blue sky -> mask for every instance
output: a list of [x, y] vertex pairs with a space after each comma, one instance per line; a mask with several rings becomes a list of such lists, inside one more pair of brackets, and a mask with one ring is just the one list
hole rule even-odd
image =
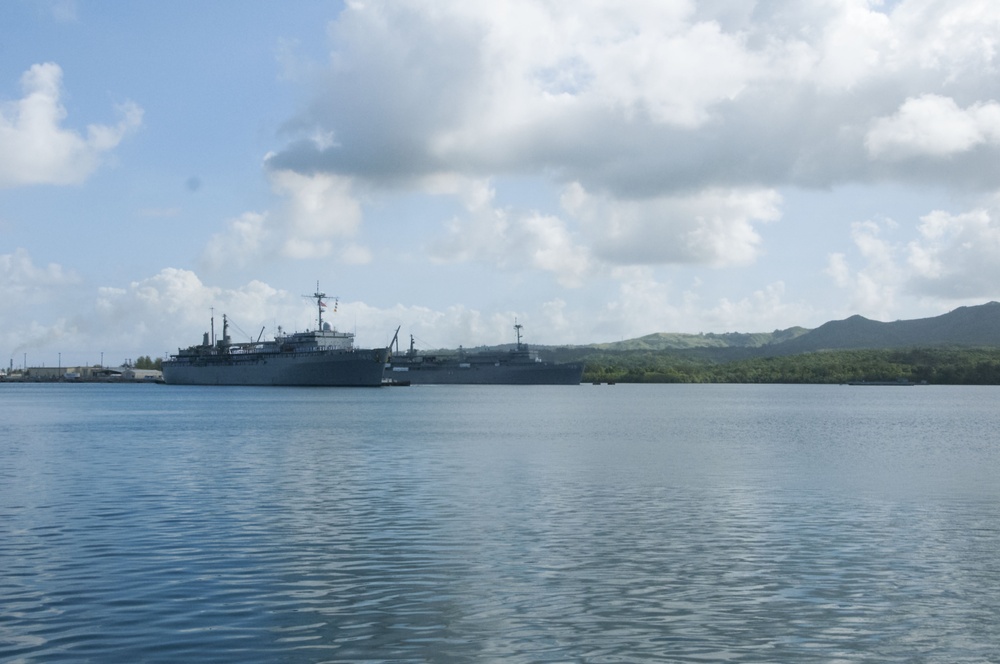
[[427, 349], [510, 342], [516, 317], [530, 344], [586, 344], [664, 332], [750, 332], [819, 324], [858, 313], [879, 320], [920, 318], [1000, 298], [1000, 75], [1000, 5], [970, 0], [706, 2], [356, 1], [75, 2], [10, 0], [0, 7], [0, 356], [4, 365], [78, 364], [164, 354], [199, 341], [212, 315], [227, 314], [247, 337], [315, 325], [308, 295], [319, 286], [340, 301], [334, 323], [364, 347], [386, 344], [396, 328]]

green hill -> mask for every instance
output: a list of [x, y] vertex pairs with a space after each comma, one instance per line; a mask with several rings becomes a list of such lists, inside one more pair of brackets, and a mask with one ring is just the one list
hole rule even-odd
[[962, 307], [937, 317], [889, 322], [878, 322], [856, 315], [841, 321], [831, 321], [794, 339], [786, 341], [773, 349], [778, 354], [792, 354], [833, 349], [880, 349], [918, 347], [961, 346], [1000, 346], [1000, 303], [990, 302], [982, 305]]
[[724, 333], [687, 334], [681, 333], [656, 333], [633, 339], [607, 343], [589, 345], [588, 347], [608, 351], [659, 350], [676, 349], [713, 348], [758, 348], [788, 341], [809, 332], [806, 328], [795, 327], [784, 330], [778, 330], [768, 333], [740, 333], [736, 332]]

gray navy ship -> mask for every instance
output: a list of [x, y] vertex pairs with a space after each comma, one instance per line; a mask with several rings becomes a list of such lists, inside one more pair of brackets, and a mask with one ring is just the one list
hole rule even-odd
[[[423, 354], [416, 351], [411, 334], [409, 350], [402, 354], [396, 353], [392, 355], [386, 368], [385, 381], [389, 384], [482, 384], [497, 385], [501, 384], [520, 385], [575, 385], [581, 382], [584, 367], [583, 363], [556, 363], [542, 360], [537, 353], [521, 341], [521, 325], [516, 322], [514, 326], [517, 336], [516, 348], [508, 351], [459, 352], [455, 354]], [[398, 351], [398, 337], [393, 339]]]
[[354, 337], [352, 333], [339, 332], [323, 321], [326, 294], [318, 291], [309, 297], [316, 299], [318, 312], [318, 330], [285, 334], [280, 329], [273, 340], [234, 344], [228, 333], [228, 319], [224, 315], [222, 340], [215, 341], [205, 332], [202, 344], [182, 349], [163, 362], [163, 381], [168, 384], [205, 385], [328, 386], [381, 387], [384, 370], [389, 357], [389, 348], [357, 349], [353, 347]]

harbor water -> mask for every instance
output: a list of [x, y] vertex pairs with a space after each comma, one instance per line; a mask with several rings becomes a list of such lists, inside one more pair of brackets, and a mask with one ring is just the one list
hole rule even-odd
[[1000, 653], [1000, 387], [746, 385], [419, 386], [383, 388], [272, 388], [89, 384], [0, 384], [0, 662], [268, 662], [997, 662]]

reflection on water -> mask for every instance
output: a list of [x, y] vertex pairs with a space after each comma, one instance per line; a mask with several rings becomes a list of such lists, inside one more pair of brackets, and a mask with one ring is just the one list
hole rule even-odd
[[868, 388], [793, 386], [412, 387], [377, 390], [236, 389], [95, 385], [0, 385], [0, 658], [12, 660], [229, 661], [506, 661], [519, 662], [788, 661], [997, 661], [1000, 657], [1000, 523], [1000, 445], [997, 441], [1000, 390], [993, 388]]

